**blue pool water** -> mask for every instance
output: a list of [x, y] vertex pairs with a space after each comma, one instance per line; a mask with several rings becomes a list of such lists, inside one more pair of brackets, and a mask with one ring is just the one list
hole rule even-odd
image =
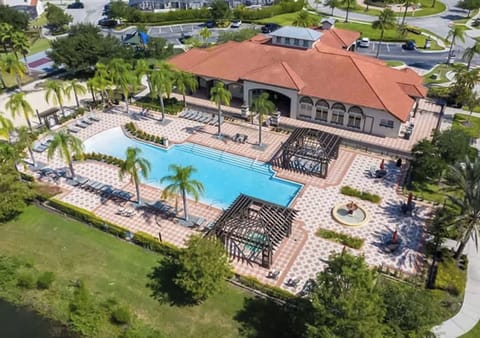
[[144, 183], [162, 188], [159, 179], [169, 174], [168, 167], [171, 163], [185, 166], [190, 164], [198, 170], [192, 176], [204, 184], [205, 192], [200, 200], [206, 204], [224, 208], [228, 207], [235, 199], [241, 193], [284, 206], [288, 206], [300, 190], [302, 185], [275, 177], [270, 165], [250, 159], [190, 143], [176, 145], [167, 150], [151, 145], [130, 139], [124, 135], [120, 126], [100, 133], [85, 141], [85, 151], [101, 153], [124, 159], [127, 147], [139, 147], [142, 151], [142, 156], [151, 162], [151, 171], [149, 177]]

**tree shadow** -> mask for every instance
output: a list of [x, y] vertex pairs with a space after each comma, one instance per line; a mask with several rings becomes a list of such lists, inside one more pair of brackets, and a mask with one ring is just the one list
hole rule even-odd
[[241, 324], [240, 333], [243, 337], [254, 338], [266, 338], [271, 337], [280, 338], [284, 337], [287, 338], [304, 337], [306, 333], [306, 324], [309, 320], [312, 312], [312, 306], [309, 300], [299, 299], [287, 305], [280, 305], [270, 300], [259, 298], [246, 298], [242, 309], [235, 315], [235, 320]]
[[173, 258], [165, 257], [160, 260], [158, 266], [154, 267], [152, 271], [147, 276], [150, 280], [146, 286], [152, 290], [151, 297], [162, 303], [171, 305], [182, 306], [188, 306], [197, 304], [190, 296], [174, 283], [174, 279], [179, 271], [179, 267]]

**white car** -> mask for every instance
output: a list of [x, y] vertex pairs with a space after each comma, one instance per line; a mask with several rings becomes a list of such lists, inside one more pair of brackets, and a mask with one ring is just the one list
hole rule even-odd
[[230, 27], [233, 28], [240, 28], [241, 24], [242, 24], [242, 21], [240, 20], [233, 20]]
[[369, 46], [370, 41], [368, 37], [364, 37], [359, 40], [358, 41], [358, 45], [359, 47], [368, 48]]

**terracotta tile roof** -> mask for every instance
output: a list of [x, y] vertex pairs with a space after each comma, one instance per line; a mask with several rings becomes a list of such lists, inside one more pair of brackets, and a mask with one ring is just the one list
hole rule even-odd
[[244, 80], [275, 85], [296, 90], [302, 95], [310, 96], [365, 107], [387, 111], [401, 121], [406, 121], [413, 106], [414, 101], [409, 95], [425, 97], [425, 89], [422, 85], [422, 78], [410, 70], [399, 70], [388, 67], [383, 61], [319, 43], [314, 48], [306, 50], [278, 46], [249, 41], [242, 42], [230, 42], [208, 49], [192, 49], [169, 60], [177, 68], [202, 76], [237, 82]]
[[327, 45], [333, 47], [343, 48], [347, 48], [356, 42], [360, 36], [360, 33], [358, 32], [347, 30], [336, 28], [328, 30], [319, 30], [324, 34], [321, 38], [321, 45]]

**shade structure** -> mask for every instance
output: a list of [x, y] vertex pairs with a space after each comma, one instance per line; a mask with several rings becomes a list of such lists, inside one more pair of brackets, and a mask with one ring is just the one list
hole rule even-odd
[[270, 268], [273, 263], [273, 258], [275, 250], [285, 238], [289, 237], [292, 231], [292, 225], [297, 213], [296, 210], [275, 204], [246, 195], [240, 194], [227, 210], [222, 214], [212, 227], [206, 234], [206, 236], [215, 236], [222, 242], [229, 256], [230, 257], [252, 265], [253, 263], [258, 264], [266, 268]]
[[308, 128], [296, 128], [270, 161], [273, 166], [316, 176], [323, 178], [327, 178], [329, 162], [333, 159], [337, 159], [339, 150], [342, 140], [339, 136], [314, 129]]

